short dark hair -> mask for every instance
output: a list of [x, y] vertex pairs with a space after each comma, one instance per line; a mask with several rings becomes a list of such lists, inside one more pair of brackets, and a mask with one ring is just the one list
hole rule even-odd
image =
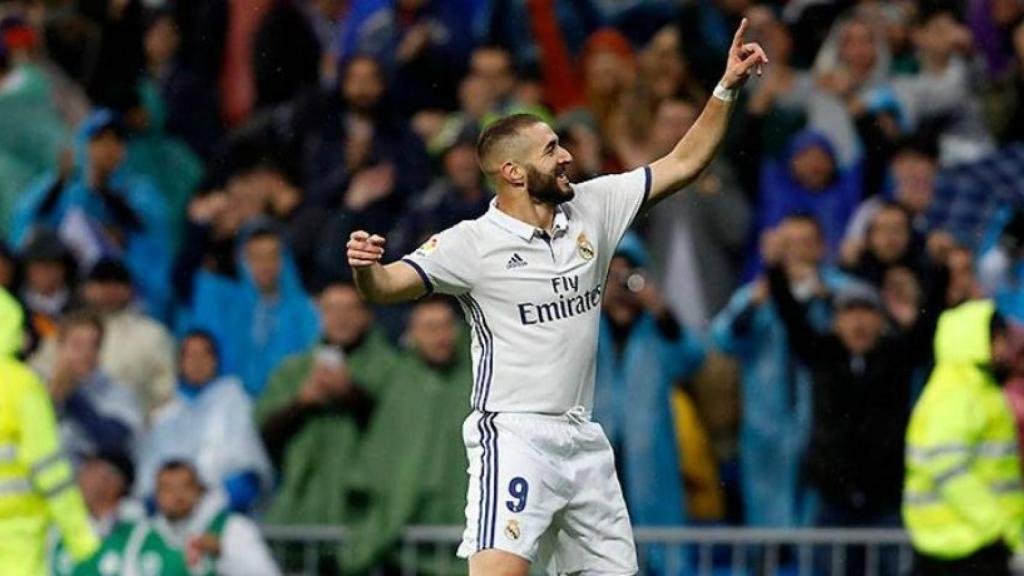
[[816, 231], [819, 238], [824, 239], [825, 237], [825, 233], [822, 225], [817, 216], [809, 212], [795, 212], [784, 217], [780, 223], [780, 225], [788, 223], [803, 223], [812, 226]]
[[181, 343], [183, 346], [185, 342], [192, 339], [205, 340], [210, 347], [214, 356], [219, 360], [220, 356], [218, 342], [213, 333], [206, 329], [202, 328], [191, 328], [181, 337]]
[[58, 332], [58, 341], [63, 340], [71, 330], [81, 327], [93, 327], [99, 334], [99, 338], [102, 343], [105, 331], [102, 318], [98, 312], [88, 308], [81, 308], [70, 312], [61, 320]]
[[479, 163], [483, 166], [487, 157], [491, 154], [494, 149], [509, 139], [518, 135], [521, 129], [544, 121], [534, 114], [520, 113], [507, 116], [498, 120], [487, 126], [478, 139], [476, 151]]
[[157, 472], [156, 477], [158, 478], [162, 475], [168, 472], [180, 471], [184, 470], [190, 472], [194, 480], [197, 484], [202, 485], [202, 481], [196, 468], [192, 463], [184, 459], [174, 458], [166, 461], [161, 464]]
[[272, 239], [277, 241], [283, 243], [284, 239], [281, 233], [270, 223], [263, 223], [261, 222], [250, 230], [245, 238], [244, 243], [246, 245], [253, 241], [263, 239]]
[[870, 219], [869, 228], [873, 227], [878, 215], [884, 211], [889, 211], [900, 212], [904, 217], [909, 226], [913, 221], [913, 217], [909, 210], [903, 205], [893, 200], [888, 199], [884, 199], [879, 202], [877, 209]]

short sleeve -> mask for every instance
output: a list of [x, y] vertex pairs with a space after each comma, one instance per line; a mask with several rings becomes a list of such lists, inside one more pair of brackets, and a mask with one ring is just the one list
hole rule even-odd
[[433, 292], [452, 295], [459, 295], [470, 291], [475, 280], [476, 268], [475, 248], [467, 227], [467, 223], [461, 223], [431, 237], [413, 252], [404, 257], [402, 261], [413, 267], [421, 277], [429, 293]]
[[652, 182], [651, 170], [647, 165], [626, 173], [598, 177], [575, 186], [580, 203], [586, 204], [600, 221], [610, 246], [616, 246], [630, 226], [648, 197]]

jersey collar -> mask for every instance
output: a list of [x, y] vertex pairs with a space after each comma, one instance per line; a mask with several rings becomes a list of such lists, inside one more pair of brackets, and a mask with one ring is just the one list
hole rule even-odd
[[[520, 220], [498, 209], [497, 204], [497, 198], [493, 198], [490, 202], [490, 207], [486, 215], [489, 219], [500, 227], [516, 235], [529, 242], [536, 237], [541, 237], [545, 236], [545, 231]], [[565, 233], [568, 229], [568, 215], [563, 206], [559, 205], [555, 209], [553, 228], [553, 236], [557, 238]]]

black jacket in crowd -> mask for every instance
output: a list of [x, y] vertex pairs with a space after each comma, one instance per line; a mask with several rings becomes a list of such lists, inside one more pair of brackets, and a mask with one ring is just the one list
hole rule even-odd
[[801, 362], [809, 368], [813, 380], [811, 437], [803, 469], [807, 478], [828, 504], [867, 515], [899, 511], [904, 468], [904, 436], [911, 409], [912, 378], [916, 370], [930, 363], [934, 331], [944, 303], [949, 274], [944, 270], [932, 274], [925, 306], [914, 326], [904, 331], [894, 330], [882, 336], [875, 348], [862, 357], [854, 357], [834, 332], [818, 333], [807, 322], [805, 310], [793, 297], [784, 271], [776, 267], [769, 274], [772, 298], [786, 327], [790, 346]]

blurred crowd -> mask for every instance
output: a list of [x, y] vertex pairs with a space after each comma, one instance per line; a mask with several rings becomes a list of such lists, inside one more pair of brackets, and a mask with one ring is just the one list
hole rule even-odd
[[[694, 185], [641, 217], [616, 253], [605, 294], [594, 415], [611, 439], [631, 516], [636, 525], [899, 526], [905, 428], [933, 362], [932, 341], [940, 312], [975, 297], [990, 296], [1008, 317], [1024, 320], [1024, 0], [0, 0], [0, 286], [18, 299], [27, 317], [24, 359], [45, 379], [90, 512], [110, 539], [120, 534], [111, 518], [161, 518], [177, 531], [230, 510], [235, 540], [259, 539], [245, 518], [278, 525], [346, 525], [353, 535], [345, 549], [321, 556], [321, 574], [400, 562], [392, 548], [406, 524], [462, 524], [466, 484], [461, 425], [469, 410], [471, 336], [452, 302], [432, 297], [407, 306], [372, 309], [357, 298], [343, 248], [351, 231], [363, 229], [387, 236], [388, 260], [401, 257], [441, 230], [487, 211], [492, 195], [474, 160], [476, 138], [486, 122], [512, 112], [531, 112], [550, 122], [573, 157], [573, 181], [641, 166], [668, 152], [693, 124], [722, 71], [733, 32], [743, 16], [772, 61], [765, 74], [744, 88], [721, 156]], [[216, 539], [196, 545], [251, 574], [273, 566], [270, 556], [235, 557]]]

